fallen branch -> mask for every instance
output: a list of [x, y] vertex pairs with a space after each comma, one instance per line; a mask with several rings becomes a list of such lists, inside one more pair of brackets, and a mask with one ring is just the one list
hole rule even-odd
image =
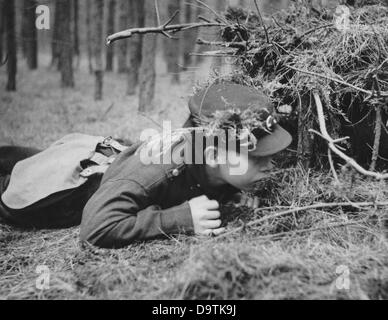
[[[388, 206], [388, 202], [361, 202], [357, 203], [349, 202], [344, 202], [342, 203], [322, 203], [304, 207], [299, 207], [280, 212], [257, 219], [248, 223], [243, 226], [234, 229], [220, 235], [215, 238], [216, 239], [224, 238], [241, 231], [248, 227], [252, 227], [271, 219], [274, 219], [288, 215], [298, 212], [316, 209], [335, 207], [354, 207], [358, 208], [365, 207], [379, 207]], [[257, 212], [264, 210], [262, 209], [257, 209]]]
[[[325, 120], [322, 103], [318, 93], [314, 92], [313, 94], [317, 110], [318, 117], [320, 129], [320, 136], [325, 139], [328, 143], [329, 148], [336, 154], [343, 159], [360, 173], [364, 175], [373, 177], [379, 180], [388, 179], [388, 174], [383, 174], [369, 171], [360, 166], [354, 159], [346, 155], [346, 154], [339, 150], [335, 143], [339, 140], [334, 140], [329, 134], [327, 130]], [[309, 132], [318, 133], [314, 130], [310, 129]]]
[[[378, 157], [379, 155], [381, 136], [381, 130], [382, 114], [381, 105], [377, 105], [376, 108], [376, 112], [375, 129], [374, 131], [375, 135], [374, 144], [372, 152], [372, 159], [370, 167], [370, 171], [375, 171]], [[381, 97], [381, 90], [379, 84], [377, 75], [374, 75], [373, 79], [374, 81], [375, 88], [379, 97]]]
[[297, 37], [301, 40], [304, 37], [318, 30], [330, 27], [332, 27], [335, 25], [332, 23], [328, 23], [330, 24], [323, 25], [316, 27], [310, 29], [306, 31], [306, 32], [299, 36]]
[[319, 227], [302, 229], [300, 230], [294, 230], [283, 232], [272, 234], [260, 236], [254, 239], [257, 240], [262, 240], [274, 238], [279, 237], [283, 237], [289, 235], [294, 235], [302, 233], [309, 233], [323, 230], [324, 229], [331, 229], [345, 227], [354, 225], [358, 225], [367, 221], [366, 219], [361, 219], [363, 220], [350, 221], [346, 222], [334, 223]]

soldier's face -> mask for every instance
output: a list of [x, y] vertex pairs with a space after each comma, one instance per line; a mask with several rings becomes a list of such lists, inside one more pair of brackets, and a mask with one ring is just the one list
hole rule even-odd
[[239, 171], [233, 171], [233, 164], [228, 162], [225, 164], [220, 164], [219, 166], [221, 178], [229, 184], [241, 190], [248, 191], [252, 189], [259, 180], [269, 177], [269, 172], [273, 169], [272, 158], [271, 156], [263, 157], [258, 158], [258, 157], [253, 158], [247, 155], [239, 155], [239, 166], [246, 169]]

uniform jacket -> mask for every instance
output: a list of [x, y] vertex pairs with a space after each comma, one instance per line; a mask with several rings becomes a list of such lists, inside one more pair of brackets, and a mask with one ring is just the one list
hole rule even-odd
[[228, 197], [238, 191], [231, 187], [212, 188], [209, 184], [209, 180], [204, 169], [204, 165], [178, 164], [143, 164], [139, 155], [135, 153], [140, 144], [136, 144], [120, 154], [104, 175], [100, 187], [89, 200], [83, 211], [80, 235], [82, 241], [86, 241], [97, 246], [109, 248], [118, 248], [126, 246], [135, 240], [142, 240], [153, 239], [167, 234], [193, 233], [193, 223], [188, 200], [205, 194], [211, 199], [222, 201], [224, 197]]

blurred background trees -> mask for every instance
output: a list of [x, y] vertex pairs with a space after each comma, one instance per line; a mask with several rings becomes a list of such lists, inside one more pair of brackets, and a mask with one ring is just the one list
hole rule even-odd
[[[0, 0], [0, 60], [8, 59], [7, 66], [0, 69], [8, 71], [8, 80], [6, 86], [7, 90], [16, 90], [17, 59], [31, 70], [48, 67], [44, 62], [50, 57], [51, 72], [60, 72], [58, 84], [65, 88], [71, 88], [76, 86], [77, 73], [87, 71], [95, 77], [95, 99], [103, 99], [103, 76], [105, 71], [123, 75], [127, 84], [127, 90], [123, 94], [139, 96], [139, 108], [144, 111], [152, 105], [155, 74], [155, 67], [161, 68], [158, 64], [162, 59], [172, 84], [180, 82], [182, 72], [188, 72], [203, 61], [203, 57], [191, 54], [210, 49], [196, 45], [197, 37], [215, 41], [218, 36], [218, 29], [189, 30], [176, 35], [178, 39], [171, 39], [154, 35], [136, 36], [130, 39], [119, 41], [109, 46], [104, 45], [106, 36], [115, 32], [132, 27], [153, 26], [157, 24], [155, 13], [155, 0], [140, 1], [136, 0], [110, 0], [106, 1], [94, 0]], [[195, 0], [158, 0], [161, 22], [165, 21], [177, 10], [181, 11], [175, 19], [175, 24], [196, 21], [199, 15], [211, 16], [211, 12]], [[240, 6], [255, 10], [253, 0], [203, 0], [202, 2], [222, 12], [227, 5]], [[47, 5], [50, 9], [50, 30], [36, 30], [35, 25], [37, 5]], [[258, 0], [264, 15], [269, 15], [277, 10], [286, 9], [290, 4], [290, 0]], [[339, 0], [311, 0], [311, 5], [316, 7], [331, 6], [344, 2]], [[215, 59], [212, 66], [219, 70], [225, 63], [221, 59]]]
[[71, 6], [72, 2], [68, 0], [56, 0], [57, 22], [56, 20], [57, 28], [57, 38], [53, 40], [56, 42], [56, 46], [57, 50], [55, 54], [57, 55], [58, 62], [58, 66], [61, 74], [61, 86], [65, 88], [74, 87], [73, 62], [73, 41], [71, 31], [71, 19], [68, 18], [72, 16], [72, 8]]
[[15, 20], [16, 19], [15, 12], [15, 0], [8, 0], [3, 2], [3, 15], [5, 30], [5, 34], [6, 54], [8, 78], [6, 88], [6, 90], [11, 91], [16, 91], [16, 84], [17, 62], [16, 37]]
[[26, 58], [29, 69], [33, 70], [38, 67], [37, 53], [38, 55], [37, 36], [37, 30], [35, 26], [36, 15], [35, 10], [36, 12], [37, 0], [24, 0], [24, 4], [22, 18], [22, 37], [23, 35], [22, 44], [23, 56]]

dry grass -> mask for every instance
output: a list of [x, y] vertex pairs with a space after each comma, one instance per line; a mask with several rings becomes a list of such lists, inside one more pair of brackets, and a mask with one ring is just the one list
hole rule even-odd
[[[256, 228], [248, 228], [225, 239], [206, 239], [182, 236], [164, 240], [134, 244], [122, 250], [103, 250], [79, 245], [78, 228], [49, 231], [23, 231], [0, 224], [0, 299], [260, 299], [388, 299], [388, 246], [384, 234], [385, 210], [379, 209], [360, 210], [342, 207], [323, 211], [313, 210], [276, 219], [270, 219]], [[107, 76], [106, 99], [97, 104], [92, 100], [93, 80], [85, 73], [77, 73], [77, 87], [75, 91], [62, 91], [57, 88], [59, 78], [56, 73], [42, 70], [32, 73], [22, 70], [19, 76], [19, 90], [18, 94], [0, 93], [0, 142], [44, 147], [64, 134], [76, 131], [105, 135], [112, 134], [126, 138], [136, 139], [141, 128], [153, 126], [152, 122], [136, 114], [136, 99], [125, 97], [125, 80], [112, 75]], [[388, 201], [387, 182], [371, 182], [349, 173], [343, 173], [341, 186], [334, 186], [331, 178], [325, 173], [306, 172], [298, 167], [275, 180], [267, 183], [261, 188], [262, 206], [275, 207], [255, 213], [243, 208], [237, 209], [231, 205], [225, 207], [225, 217], [231, 229], [259, 217], [277, 212], [284, 206], [303, 206], [318, 202], [357, 201]], [[170, 86], [165, 75], [160, 75], [156, 101], [158, 112], [151, 113], [156, 121], [173, 118], [176, 126], [185, 119], [187, 93], [191, 93], [191, 86]], [[50, 270], [50, 289], [42, 291], [36, 288], [37, 276], [36, 267], [45, 264]], [[350, 290], [336, 289], [336, 267], [346, 265], [350, 271]], [[113, 101], [115, 105], [104, 121], [100, 118]], [[341, 227], [328, 227], [339, 222], [353, 222], [354, 224]], [[0, 86], [4, 86], [5, 76], [1, 69]], [[306, 227], [316, 230], [306, 232]], [[275, 236], [282, 231], [284, 236]]]

